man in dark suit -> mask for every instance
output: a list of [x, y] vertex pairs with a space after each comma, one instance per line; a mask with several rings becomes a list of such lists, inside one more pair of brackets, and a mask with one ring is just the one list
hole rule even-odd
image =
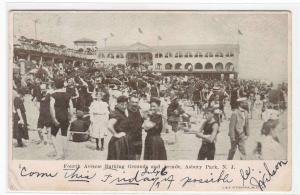
[[139, 100], [135, 95], [131, 95], [129, 99], [129, 103], [127, 107], [128, 112], [129, 130], [128, 136], [129, 154], [129, 160], [140, 160], [142, 151], [142, 126], [144, 121], [141, 115], [140, 110], [139, 104]]

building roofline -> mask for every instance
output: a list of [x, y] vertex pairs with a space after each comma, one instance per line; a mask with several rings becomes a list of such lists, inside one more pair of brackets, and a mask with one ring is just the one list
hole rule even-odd
[[96, 43], [98, 42], [87, 38], [82, 38], [74, 41], [72, 42], [76, 43], [85, 43], [83, 42], [90, 43]]
[[108, 47], [104, 48], [104, 47], [97, 49], [100, 51], [166, 51], [171, 50], [169, 51], [176, 50], [188, 51], [191, 50], [200, 50], [221, 49], [219, 50], [226, 49], [238, 49], [239, 51], [239, 44], [202, 44], [182, 45], [176, 45], [156, 46], [150, 46], [143, 44], [140, 45], [146, 46], [149, 48], [137, 49], [132, 49], [132, 45], [133, 46], [141, 43], [135, 43], [135, 44], [128, 46], [116, 46]]

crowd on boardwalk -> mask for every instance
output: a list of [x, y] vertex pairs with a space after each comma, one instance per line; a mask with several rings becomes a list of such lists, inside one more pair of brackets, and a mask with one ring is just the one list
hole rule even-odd
[[[95, 141], [96, 151], [108, 150], [107, 160], [167, 160], [166, 142], [162, 139], [161, 134], [166, 133], [174, 134], [174, 142], [169, 144], [175, 144], [177, 140], [177, 131], [183, 131], [194, 134], [203, 142], [199, 151], [198, 160], [213, 160], [215, 156], [217, 137], [220, 130], [220, 124], [225, 120], [229, 120], [228, 133], [231, 147], [228, 153], [228, 160], [233, 159], [237, 149], [239, 150], [241, 159], [247, 159], [245, 144], [249, 135], [249, 121], [252, 117], [253, 108], [256, 101], [261, 101], [261, 118], [264, 122], [261, 131], [261, 140], [257, 141], [256, 153], [259, 159], [273, 159], [275, 154], [270, 154], [276, 147], [278, 158], [286, 158], [284, 152], [280, 153], [280, 144], [275, 130], [279, 123], [278, 116], [287, 110], [287, 84], [283, 83], [275, 86], [271, 83], [255, 80], [240, 80], [236, 79], [222, 80], [202, 80], [194, 76], [162, 76], [149, 71], [142, 71], [123, 66], [114, 66], [98, 68], [91, 66], [76, 67], [59, 64], [52, 66], [36, 65], [35, 70], [23, 75], [15, 73], [13, 79], [13, 103], [12, 107], [13, 123], [13, 137], [17, 140], [16, 147], [26, 147], [23, 140], [29, 139], [27, 116], [33, 113], [27, 113], [24, 104], [24, 95], [30, 96], [32, 101], [39, 107], [38, 121], [35, 129], [40, 139], [39, 144], [45, 144], [49, 149], [49, 156], [57, 160], [67, 158], [67, 142], [71, 140], [75, 142]], [[196, 131], [191, 129], [191, 114], [185, 111], [185, 107], [192, 107], [197, 117], [204, 117], [205, 121]], [[230, 102], [232, 112], [227, 117], [224, 107], [226, 101]], [[111, 140], [105, 140], [105, 135], [111, 133]], [[147, 134], [144, 143], [142, 138], [143, 130]], [[104, 148], [105, 141], [109, 141], [108, 148]], [[144, 149], [142, 158], [142, 149]]]

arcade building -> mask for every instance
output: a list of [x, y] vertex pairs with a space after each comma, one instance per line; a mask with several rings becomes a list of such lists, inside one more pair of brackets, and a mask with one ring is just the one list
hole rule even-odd
[[120, 47], [107, 47], [98, 49], [96, 59], [100, 64], [113, 65], [124, 65], [141, 70], [146, 68], [164, 75], [194, 75], [203, 79], [220, 79], [237, 78], [238, 74], [239, 44], [223, 44], [201, 45], [183, 45], [161, 46], [149, 46], [138, 42], [132, 45]]

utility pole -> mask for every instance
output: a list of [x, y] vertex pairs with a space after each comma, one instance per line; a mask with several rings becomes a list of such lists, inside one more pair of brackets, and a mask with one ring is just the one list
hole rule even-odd
[[104, 38], [103, 41], [104, 39], [104, 62], [106, 62], [105, 65], [108, 65], [108, 58], [106, 57], [108, 57], [106, 53], [106, 45], [108, 38]]
[[38, 19], [36, 19], [34, 20], [35, 34], [35, 38], [37, 41], [37, 27]]

